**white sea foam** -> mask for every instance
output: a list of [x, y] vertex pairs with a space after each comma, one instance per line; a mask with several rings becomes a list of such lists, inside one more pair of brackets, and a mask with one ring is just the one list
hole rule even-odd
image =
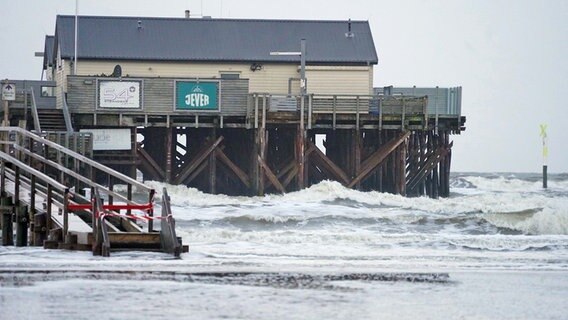
[[[469, 215], [482, 214], [484, 219], [498, 227], [507, 228], [529, 234], [568, 234], [568, 200], [563, 197], [553, 197], [543, 192], [522, 193], [514, 190], [533, 187], [534, 183], [513, 179], [514, 183], [500, 178], [466, 177], [478, 185], [478, 194], [464, 195], [441, 199], [431, 199], [426, 197], [408, 198], [392, 194], [376, 192], [363, 192], [346, 188], [337, 182], [325, 181], [300, 191], [279, 195], [272, 194], [261, 197], [234, 197], [205, 194], [193, 188], [167, 185], [176, 217], [188, 220], [217, 220], [229, 217], [276, 223], [296, 222], [323, 217], [343, 217], [351, 219], [377, 219], [386, 218], [399, 223], [414, 223], [425, 217], [451, 217], [465, 214]], [[160, 191], [163, 184], [149, 181], [149, 185]], [[526, 217], [519, 214], [528, 210], [535, 214]]]

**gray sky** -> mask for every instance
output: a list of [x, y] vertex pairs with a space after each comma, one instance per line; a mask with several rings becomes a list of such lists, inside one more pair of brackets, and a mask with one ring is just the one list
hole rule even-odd
[[[562, 129], [568, 119], [568, 66], [568, 1], [562, 0], [533, 1], [525, 0], [410, 0], [388, 1], [376, 0], [324, 1], [290, 0], [282, 1], [260, 0], [79, 0], [79, 15], [109, 15], [182, 17], [186, 8], [193, 13], [216, 17], [278, 19], [347, 19], [366, 20], [370, 22], [379, 58], [374, 77], [374, 86], [463, 86], [462, 113], [467, 116], [467, 130], [460, 136], [453, 136], [454, 142], [452, 171], [505, 172], [540, 172], [542, 164], [542, 143], [539, 134], [539, 123], [548, 123], [549, 172], [568, 172], [568, 130]], [[56, 14], [75, 14], [75, 0], [0, 0], [0, 78], [21, 79], [39, 79], [41, 72], [41, 59], [33, 56], [35, 51], [42, 51], [44, 36], [54, 34]]]

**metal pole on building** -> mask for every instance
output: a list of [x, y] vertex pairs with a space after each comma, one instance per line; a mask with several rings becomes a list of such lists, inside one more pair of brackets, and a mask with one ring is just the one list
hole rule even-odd
[[545, 124], [541, 124], [540, 126], [540, 130], [541, 130], [540, 134], [542, 138], [543, 151], [543, 188], [547, 189], [547, 159], [548, 155], [547, 138], [547, 132], [546, 134], [547, 125]]
[[281, 51], [270, 52], [270, 55], [277, 56], [300, 56], [300, 87], [301, 91], [300, 92], [302, 96], [307, 95], [307, 83], [305, 74], [306, 64], [306, 39], [301, 39], [300, 46], [300, 52], [295, 51], [291, 52], [279, 52]]
[[74, 36], [74, 57], [73, 74], [76, 75], [77, 73], [77, 64], [78, 40], [78, 0], [76, 0], [75, 3], [76, 7], [75, 14]]
[[300, 72], [301, 80], [300, 87], [301, 85], [301, 90], [302, 100], [304, 95], [305, 96], [307, 92], [307, 86], [305, 74], [306, 60], [306, 39], [301, 39], [301, 54], [300, 52], [301, 67]]

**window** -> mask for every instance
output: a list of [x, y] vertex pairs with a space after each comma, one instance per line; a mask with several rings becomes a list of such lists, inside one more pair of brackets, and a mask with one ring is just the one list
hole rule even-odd
[[41, 97], [54, 97], [54, 87], [48, 86], [41, 86]]
[[234, 72], [221, 72], [220, 75], [221, 79], [228, 80], [233, 80], [240, 79], [240, 73]]

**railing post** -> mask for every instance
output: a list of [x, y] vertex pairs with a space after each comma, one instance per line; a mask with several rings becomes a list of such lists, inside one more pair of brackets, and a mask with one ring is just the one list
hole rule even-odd
[[35, 213], [35, 205], [32, 205], [35, 204], [36, 186], [36, 177], [35, 175], [31, 175], [30, 180], [30, 204], [32, 204], [30, 207], [30, 211], [31, 210], [34, 215]]
[[267, 103], [267, 99], [266, 94], [263, 94], [262, 103], [262, 128], [265, 128], [266, 126], [266, 115], [267, 109], [266, 111]]
[[258, 96], [256, 93], [253, 95], [254, 101], [254, 128], [257, 129], [258, 127], [258, 111], [259, 113], [258, 106]]
[[313, 98], [313, 94], [310, 94], [308, 97], [308, 129], [311, 129], [312, 127], [312, 118]]
[[300, 100], [301, 98], [300, 105], [300, 130], [304, 130], [305, 126], [304, 122], [305, 112], [305, 95], [301, 95]]
[[337, 97], [335, 94], [333, 97], [333, 114], [332, 116], [333, 120], [332, 127], [334, 131], [336, 128], [336, 113], [337, 101]]
[[[133, 187], [131, 183], [127, 184], [127, 199], [130, 201], [132, 201], [133, 193]], [[127, 215], [131, 215], [131, 211], [129, 208], [127, 211]]]
[[360, 118], [359, 115], [360, 101], [360, 97], [361, 96], [357, 95], [356, 100], [356, 130], [359, 131]]
[[68, 234], [69, 225], [68, 218], [68, 210], [69, 198], [70, 194], [69, 192], [69, 188], [64, 189], [63, 202], [63, 240], [65, 243], [69, 243], [70, 241]]
[[20, 194], [20, 168], [16, 166], [14, 169], [15, 176], [14, 183], [14, 203], [16, 207], [19, 206]]
[[384, 98], [381, 98], [379, 95], [378, 100], [379, 98], [378, 103], [379, 125], [379, 131], [382, 131], [382, 102]]
[[405, 131], [405, 120], [406, 110], [405, 99], [403, 96], [402, 101], [402, 107], [401, 124], [401, 130], [404, 131]]
[[52, 185], [48, 183], [47, 188], [46, 211], [47, 215], [46, 220], [47, 232], [49, 235], [49, 233], [52, 228]]
[[0, 164], [0, 175], [1, 173], [0, 182], [0, 187], [1, 195], [4, 196], [6, 191], [5, 184], [5, 162], [3, 159]]
[[[148, 222], [148, 232], [152, 232], [153, 230], [153, 219], [152, 219], [154, 211], [153, 210], [153, 205], [152, 208], [148, 210], [147, 214], [151, 217]], [[154, 189], [151, 189], [149, 193], [149, 204], [153, 204], [154, 203], [155, 191]]]

